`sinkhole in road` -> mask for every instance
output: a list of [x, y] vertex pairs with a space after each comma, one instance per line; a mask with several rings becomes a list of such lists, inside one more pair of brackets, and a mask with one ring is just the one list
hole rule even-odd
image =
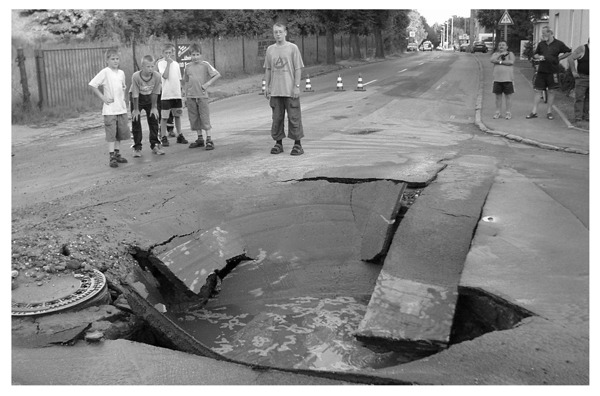
[[[284, 369], [354, 373], [399, 365], [419, 358], [403, 349], [396, 349], [393, 342], [371, 342], [356, 338], [356, 331], [364, 317], [393, 236], [423, 189], [409, 189], [405, 184], [391, 181], [370, 181], [362, 183], [331, 183], [322, 180], [306, 182], [274, 193], [279, 204], [274, 207], [270, 199], [248, 203], [248, 208], [240, 208], [224, 222], [202, 233], [177, 242], [172, 248], [162, 252], [147, 251], [137, 248], [133, 254], [139, 265], [128, 299], [134, 311], [146, 320], [156, 344], [196, 354], [252, 365]], [[508, 329], [532, 314], [482, 290], [460, 288], [449, 345], [478, 337], [490, 331]]]

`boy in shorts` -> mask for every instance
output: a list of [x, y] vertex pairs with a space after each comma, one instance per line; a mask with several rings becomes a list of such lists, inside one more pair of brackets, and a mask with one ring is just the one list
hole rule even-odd
[[[130, 131], [128, 125], [127, 108], [125, 100], [125, 93], [126, 87], [124, 71], [119, 69], [120, 55], [118, 49], [110, 49], [106, 51], [107, 67], [101, 70], [89, 83], [89, 85], [94, 94], [103, 101], [102, 114], [104, 118], [106, 137], [108, 143], [109, 157], [109, 166], [115, 168], [120, 163], [127, 163], [128, 161], [120, 155], [120, 141], [130, 140]], [[102, 85], [102, 91], [98, 90]]]
[[211, 128], [208, 101], [208, 94], [207, 90], [221, 75], [209, 62], [202, 60], [202, 52], [201, 47], [197, 44], [191, 44], [190, 49], [192, 62], [187, 65], [184, 72], [184, 82], [186, 102], [191, 129], [197, 132], [198, 139], [189, 145], [189, 148], [197, 148], [205, 146], [202, 133], [203, 129], [206, 133], [206, 150], [210, 150], [214, 149], [214, 144], [211, 138], [210, 133]]
[[142, 60], [141, 70], [136, 72], [132, 76], [132, 81], [129, 93], [131, 98], [132, 130], [134, 142], [133, 149], [134, 150], [133, 157], [141, 157], [142, 141], [142, 130], [140, 113], [140, 109], [146, 112], [146, 117], [149, 129], [149, 139], [152, 152], [161, 155], [165, 153], [161, 149], [161, 145], [158, 136], [158, 126], [159, 114], [157, 106], [161, 90], [161, 77], [159, 73], [154, 70], [154, 58], [150, 55], [146, 55]]
[[169, 146], [169, 142], [167, 138], [167, 119], [171, 113], [174, 118], [175, 127], [177, 131], [177, 143], [187, 144], [187, 141], [181, 132], [181, 122], [180, 118], [183, 112], [183, 108], [181, 86], [181, 74], [179, 64], [172, 59], [175, 55], [175, 45], [168, 43], [163, 46], [163, 58], [157, 62], [157, 66], [162, 78], [162, 90], [160, 106], [161, 106], [161, 141], [163, 146]]
[[490, 61], [494, 64], [493, 69], [493, 92], [496, 96], [496, 112], [493, 117], [495, 120], [501, 116], [502, 104], [502, 97], [504, 93], [506, 110], [505, 119], [511, 119], [511, 96], [514, 92], [513, 79], [514, 81], [513, 66], [516, 57], [508, 49], [506, 41], [500, 41], [496, 52], [491, 56]]

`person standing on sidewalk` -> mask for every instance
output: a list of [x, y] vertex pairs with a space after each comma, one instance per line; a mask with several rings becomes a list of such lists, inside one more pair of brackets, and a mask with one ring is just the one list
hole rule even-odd
[[[575, 102], [574, 106], [575, 120], [577, 126], [581, 126], [581, 122], [589, 122], [589, 59], [590, 55], [589, 42], [589, 37], [587, 44], [577, 47], [573, 53], [569, 56], [568, 60], [570, 68], [575, 79]], [[577, 65], [575, 65], [575, 61], [577, 61]]]
[[161, 77], [159, 73], [154, 70], [154, 58], [150, 55], [145, 55], [142, 60], [141, 70], [136, 72], [132, 76], [132, 81], [130, 89], [130, 99], [132, 119], [132, 131], [134, 140], [133, 151], [133, 157], [141, 157], [142, 141], [141, 110], [146, 111], [146, 117], [149, 129], [149, 140], [152, 152], [159, 155], [164, 153], [161, 149], [158, 137], [158, 128], [159, 118], [158, 101], [160, 97], [161, 87]]
[[283, 140], [286, 136], [284, 130], [284, 119], [286, 111], [288, 118], [288, 138], [295, 140], [290, 155], [302, 155], [304, 152], [300, 142], [304, 136], [301, 117], [300, 98], [300, 92], [301, 70], [304, 66], [300, 52], [296, 45], [286, 41], [287, 31], [286, 26], [277, 22], [273, 27], [273, 33], [276, 43], [271, 45], [267, 48], [264, 65], [265, 71], [265, 96], [270, 102], [273, 114], [272, 120], [271, 136], [277, 142], [271, 150], [271, 154], [279, 154], [283, 152]]
[[496, 112], [493, 117], [495, 120], [501, 116], [502, 106], [502, 98], [504, 94], [505, 100], [506, 111], [505, 118], [507, 119], [511, 119], [511, 96], [514, 92], [514, 87], [513, 82], [514, 78], [513, 69], [515, 58], [514, 54], [509, 50], [506, 41], [500, 41], [496, 52], [491, 56], [490, 61], [494, 64], [493, 71], [493, 92], [496, 96]]
[[555, 39], [553, 31], [546, 27], [542, 28], [542, 40], [537, 46], [533, 58], [540, 61], [538, 70], [534, 84], [534, 88], [535, 92], [533, 106], [531, 113], [525, 117], [528, 119], [537, 118], [537, 109], [541, 98], [540, 94], [542, 90], [548, 88], [547, 118], [553, 120], [552, 108], [555, 97], [555, 91], [559, 86], [559, 61], [569, 56], [571, 49], [565, 45], [562, 41]]

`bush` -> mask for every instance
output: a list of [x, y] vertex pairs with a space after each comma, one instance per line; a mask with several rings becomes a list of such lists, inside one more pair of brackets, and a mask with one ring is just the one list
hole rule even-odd
[[523, 54], [528, 60], [531, 60], [534, 54], [534, 50], [532, 41], [530, 40], [525, 44]]

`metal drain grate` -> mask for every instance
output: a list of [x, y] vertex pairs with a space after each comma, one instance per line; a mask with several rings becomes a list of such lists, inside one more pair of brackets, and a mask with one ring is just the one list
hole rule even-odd
[[96, 296], [106, 287], [106, 277], [99, 271], [94, 269], [92, 273], [79, 275], [77, 278], [79, 285], [76, 290], [69, 294], [58, 298], [52, 298], [46, 301], [26, 302], [12, 302], [12, 316], [19, 316], [38, 315], [63, 310], [75, 306]]

